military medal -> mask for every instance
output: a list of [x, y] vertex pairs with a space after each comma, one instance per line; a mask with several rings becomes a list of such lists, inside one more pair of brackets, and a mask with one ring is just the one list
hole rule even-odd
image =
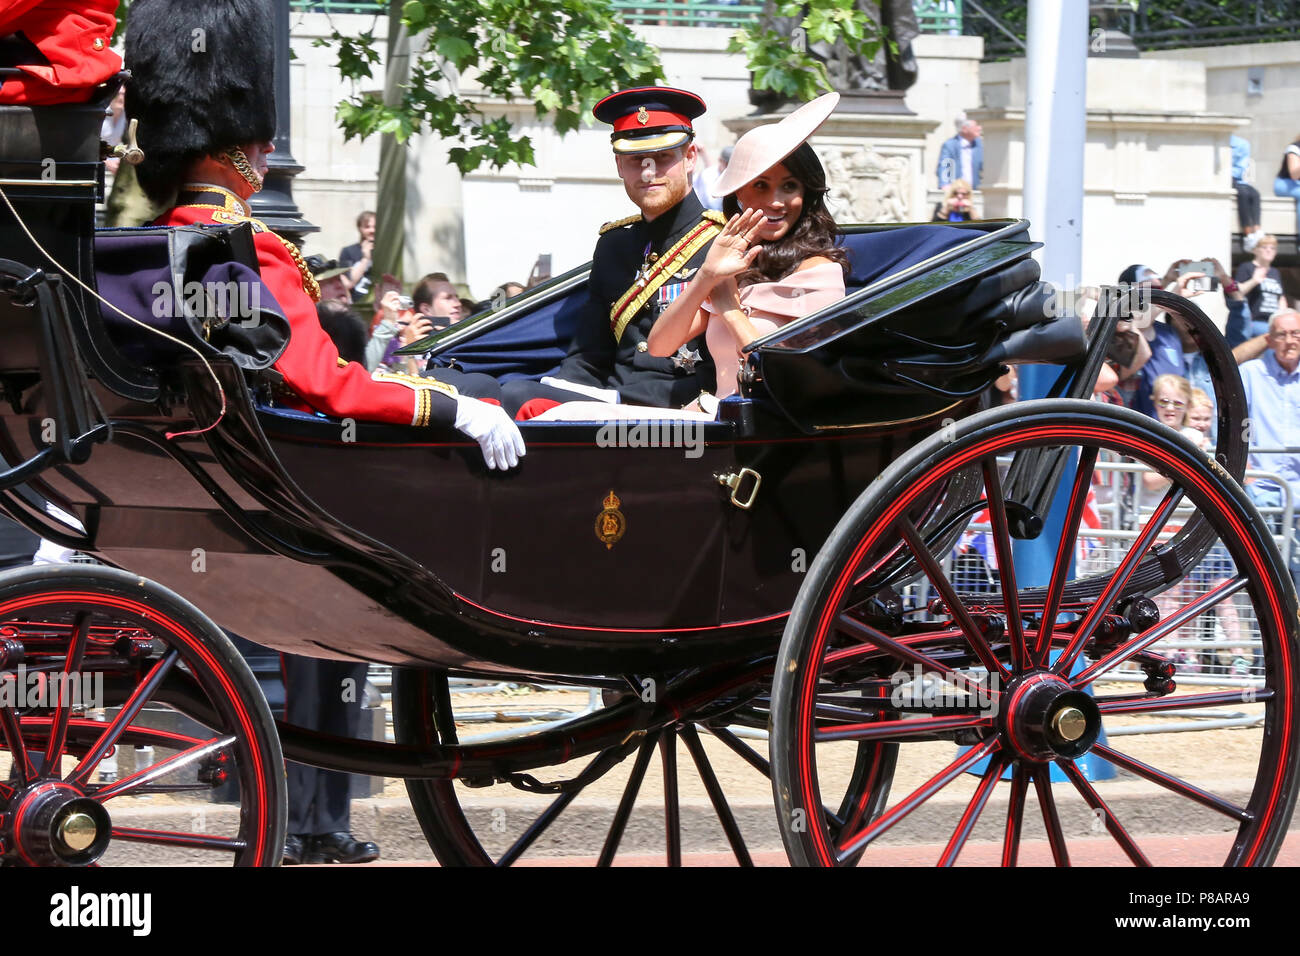
[[671, 358], [673, 365], [677, 368], [684, 369], [689, 372], [694, 371], [695, 365], [702, 360], [701, 353], [697, 350], [692, 349], [688, 350], [686, 345], [682, 345], [678, 350]]

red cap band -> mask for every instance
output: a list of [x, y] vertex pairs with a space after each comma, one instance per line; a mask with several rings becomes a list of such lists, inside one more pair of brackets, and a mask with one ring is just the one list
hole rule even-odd
[[682, 114], [666, 111], [644, 110], [639, 109], [613, 122], [613, 128], [615, 132], [624, 132], [642, 129], [651, 129], [669, 126], [680, 126], [686, 129], [693, 129], [690, 118]]

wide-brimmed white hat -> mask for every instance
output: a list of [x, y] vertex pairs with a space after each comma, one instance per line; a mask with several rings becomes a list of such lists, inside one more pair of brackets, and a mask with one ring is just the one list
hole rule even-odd
[[756, 127], [743, 135], [735, 145], [731, 159], [726, 169], [711, 189], [711, 195], [718, 198], [729, 195], [758, 177], [790, 155], [820, 127], [833, 112], [839, 101], [839, 93], [831, 92], [805, 104], [792, 112], [777, 123]]

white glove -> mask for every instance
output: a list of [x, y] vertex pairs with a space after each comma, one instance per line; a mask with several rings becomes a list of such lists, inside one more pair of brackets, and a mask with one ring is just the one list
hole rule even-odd
[[465, 396], [456, 396], [457, 412], [454, 427], [480, 444], [488, 468], [505, 470], [516, 466], [520, 458], [526, 454], [525, 446], [517, 425], [500, 406]]

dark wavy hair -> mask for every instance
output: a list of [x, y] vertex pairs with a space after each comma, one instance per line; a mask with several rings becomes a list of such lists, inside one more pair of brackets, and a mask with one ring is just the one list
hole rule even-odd
[[[751, 268], [737, 276], [737, 285], [741, 287], [760, 282], [779, 281], [794, 272], [804, 260], [813, 256], [823, 256], [840, 264], [847, 280], [849, 272], [848, 253], [839, 243], [840, 233], [824, 202], [828, 189], [824, 170], [813, 148], [805, 142], [781, 162], [791, 176], [801, 183], [804, 189], [802, 210], [799, 218], [782, 239], [772, 243], [766, 243]], [[740, 212], [738, 195], [734, 192], [724, 198], [723, 212], [729, 219]]]

